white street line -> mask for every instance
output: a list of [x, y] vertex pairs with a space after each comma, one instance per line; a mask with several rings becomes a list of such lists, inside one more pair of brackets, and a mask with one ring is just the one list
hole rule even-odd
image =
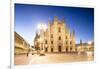
[[28, 64], [29, 65], [31, 65], [34, 60], [35, 63], [37, 56], [38, 55], [34, 55], [33, 57], [32, 55], [32, 58]]
[[29, 61], [28, 65], [31, 65], [34, 60], [33, 58], [31, 61], [30, 59], [30, 63]]

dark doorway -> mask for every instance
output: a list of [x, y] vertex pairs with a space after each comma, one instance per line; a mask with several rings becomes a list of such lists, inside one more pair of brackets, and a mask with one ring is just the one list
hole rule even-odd
[[68, 52], [68, 48], [66, 48], [66, 52]]
[[53, 52], [53, 48], [51, 48], [51, 52]]
[[61, 52], [61, 46], [58, 47], [59, 52]]
[[70, 51], [72, 51], [72, 47], [71, 46]]
[[45, 52], [47, 52], [48, 48], [45, 48]]

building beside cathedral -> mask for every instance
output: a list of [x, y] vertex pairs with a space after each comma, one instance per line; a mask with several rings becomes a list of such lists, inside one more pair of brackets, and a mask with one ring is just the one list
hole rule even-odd
[[17, 55], [22, 54], [26, 54], [28, 51], [30, 47], [30, 44], [21, 36], [16, 32], [14, 32], [14, 42], [15, 40], [14, 45], [14, 54]]
[[85, 43], [82, 42], [82, 40], [80, 40], [80, 44], [76, 44], [77, 49], [78, 53], [80, 51], [86, 51], [84, 52], [89, 51], [95, 52], [94, 51], [94, 41], [89, 42]]
[[47, 52], [75, 52], [76, 51], [75, 40], [75, 31], [74, 30], [71, 32], [69, 27], [66, 27], [66, 25], [65, 20], [59, 21], [57, 17], [54, 17], [54, 20], [51, 22], [49, 21], [47, 28], [45, 32], [43, 32], [43, 40], [42, 44], [41, 42], [38, 42], [38, 40], [42, 35], [42, 34], [38, 34], [38, 31], [36, 34], [36, 38], [35, 36], [34, 43], [35, 47], [40, 46], [38, 47], [42, 48], [42, 46], [46, 53]]

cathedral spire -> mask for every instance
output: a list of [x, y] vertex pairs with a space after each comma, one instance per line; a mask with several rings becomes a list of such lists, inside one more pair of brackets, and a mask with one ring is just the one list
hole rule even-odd
[[75, 34], [75, 30], [74, 29], [72, 33], [73, 33], [74, 36]]
[[50, 25], [51, 21], [50, 20], [50, 16], [48, 19], [48, 25]]
[[54, 25], [56, 25], [57, 27], [58, 21], [58, 17], [56, 15], [54, 18]]
[[82, 44], [82, 40], [80, 40], [80, 44]]
[[66, 24], [65, 23], [65, 18], [63, 18], [62, 21], [62, 23]]
[[69, 25], [68, 22], [66, 26], [67, 30], [69, 30], [70, 33], [70, 23]]
[[54, 21], [58, 21], [58, 17], [56, 15], [54, 18]]
[[80, 44], [82, 48], [82, 43], [83, 45], [82, 41], [83, 40], [80, 40]]

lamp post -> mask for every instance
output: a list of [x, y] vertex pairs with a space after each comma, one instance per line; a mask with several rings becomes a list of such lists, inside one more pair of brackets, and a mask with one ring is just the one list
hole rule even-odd
[[40, 36], [39, 40], [40, 46], [40, 55], [44, 55], [44, 47], [45, 49], [44, 45], [45, 46], [44, 42], [45, 44], [45, 39], [44, 32], [45, 32], [47, 28], [45, 24], [38, 24], [38, 27], [39, 31], [38, 32]]

